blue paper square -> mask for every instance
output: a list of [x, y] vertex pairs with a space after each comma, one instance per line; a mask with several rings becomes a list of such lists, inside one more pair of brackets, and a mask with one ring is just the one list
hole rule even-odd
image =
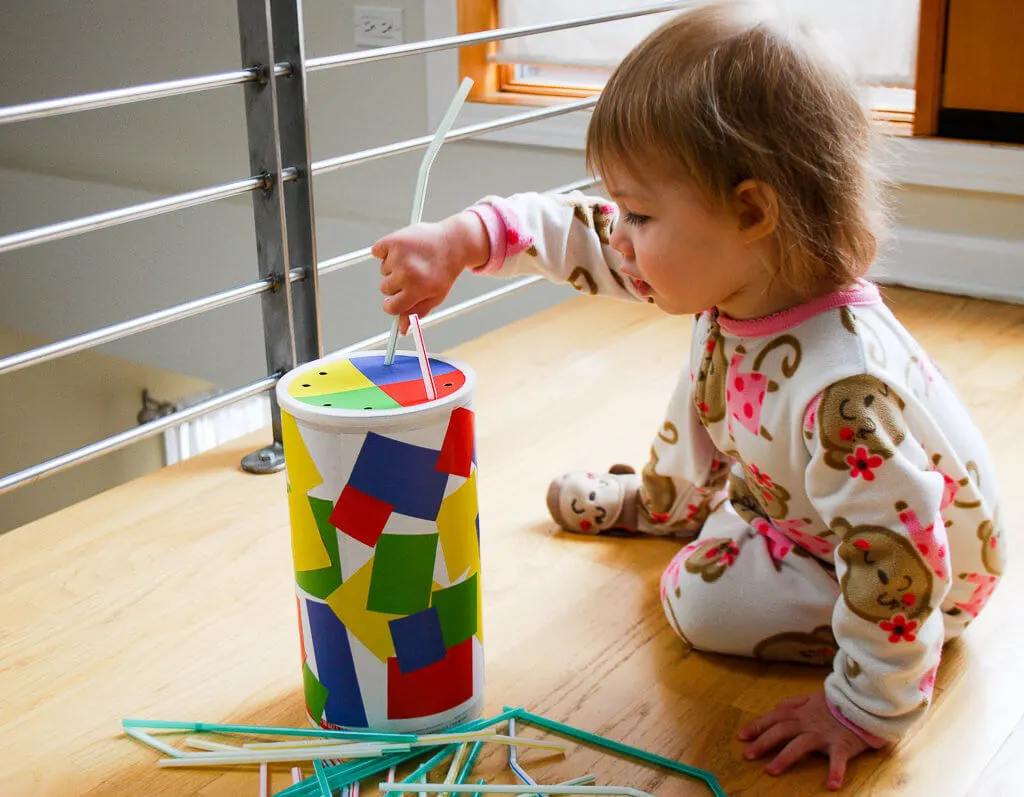
[[421, 669], [444, 659], [446, 652], [438, 610], [433, 607], [404, 618], [392, 620], [389, 624], [400, 671], [405, 674]]
[[324, 715], [325, 720], [336, 725], [358, 727], [364, 727], [368, 725], [346, 627], [327, 604], [313, 601], [306, 601], [314, 657], [316, 662], [318, 679], [328, 691]]
[[439, 457], [439, 451], [394, 440], [371, 432], [367, 434], [349, 480], [351, 486], [372, 497], [391, 505], [396, 513], [432, 521], [436, 520], [447, 484], [448, 474], [437, 471], [435, 467]]
[[[380, 355], [364, 356], [356, 356], [351, 359], [352, 364], [372, 382], [379, 386], [398, 382], [413, 381], [420, 381], [422, 377], [417, 356], [405, 354], [396, 354], [395, 358], [390, 366], [384, 364], [384, 357]], [[436, 377], [457, 370], [447, 363], [430, 358], [429, 363], [432, 375]]]

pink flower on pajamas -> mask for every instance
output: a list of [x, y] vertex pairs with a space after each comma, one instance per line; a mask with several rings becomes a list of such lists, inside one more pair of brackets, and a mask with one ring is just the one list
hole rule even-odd
[[874, 469], [879, 468], [883, 463], [883, 458], [878, 455], [871, 455], [866, 447], [860, 446], [855, 449], [854, 454], [846, 457], [846, 462], [850, 467], [850, 477], [855, 478], [859, 475], [866, 481], [873, 481], [875, 477]]

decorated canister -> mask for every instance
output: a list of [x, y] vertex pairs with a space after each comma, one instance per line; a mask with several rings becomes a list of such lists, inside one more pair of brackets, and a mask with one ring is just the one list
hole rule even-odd
[[417, 356], [399, 353], [390, 366], [379, 351], [344, 356], [333, 355], [297, 368], [279, 380], [277, 395], [281, 409], [306, 709], [311, 720], [320, 726], [415, 732], [441, 729], [477, 716], [482, 708], [483, 678], [479, 528], [472, 401], [476, 377], [466, 365], [441, 357], [429, 358], [437, 398], [428, 400]]

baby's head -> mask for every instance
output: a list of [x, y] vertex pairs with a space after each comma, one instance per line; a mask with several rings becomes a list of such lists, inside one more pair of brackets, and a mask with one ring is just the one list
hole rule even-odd
[[[740, 3], [714, 3], [680, 14], [633, 48], [612, 75], [594, 111], [587, 137], [587, 164], [602, 177], [624, 211], [611, 242], [626, 255], [624, 270], [649, 282], [660, 305], [671, 312], [691, 312], [738, 297], [750, 299], [769, 288], [801, 300], [849, 284], [866, 271], [874, 257], [883, 218], [878, 187], [870, 162], [871, 130], [851, 80], [802, 35]], [[675, 229], [658, 229], [667, 222]]]

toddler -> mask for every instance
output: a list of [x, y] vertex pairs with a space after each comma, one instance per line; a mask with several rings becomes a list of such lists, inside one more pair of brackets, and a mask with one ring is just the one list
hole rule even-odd
[[852, 84], [802, 37], [735, 4], [713, 4], [679, 15], [637, 46], [615, 71], [596, 106], [587, 135], [587, 166], [600, 175], [614, 203], [580, 194], [492, 197], [440, 223], [415, 225], [381, 239], [372, 250], [382, 262], [384, 309], [392, 314], [427, 313], [442, 301], [463, 269], [504, 276], [528, 273], [571, 284], [580, 292], [653, 303], [668, 314], [695, 314], [691, 354], [642, 472], [570, 473], [554, 480], [547, 499], [554, 521], [569, 531], [596, 533], [611, 529], [692, 537], [662, 574], [661, 595], [668, 621], [689, 649], [830, 665], [823, 692], [786, 701], [739, 732], [749, 759], [782, 747], [767, 769], [777, 775], [813, 750], [829, 756], [828, 787], [840, 788], [849, 758], [901, 738], [929, 707], [944, 642], [959, 635], [988, 601], [1005, 567], [993, 469], [984, 444], [961, 401], [927, 355], [884, 305], [875, 286], [861, 278], [874, 258], [882, 215], [869, 160], [870, 129]]

